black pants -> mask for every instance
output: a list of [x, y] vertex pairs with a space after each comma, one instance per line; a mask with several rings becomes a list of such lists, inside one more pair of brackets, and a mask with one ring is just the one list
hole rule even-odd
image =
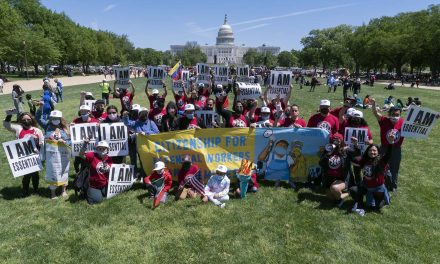
[[102, 93], [102, 98], [105, 102], [106, 105], [109, 105], [109, 93]]
[[31, 179], [32, 179], [33, 190], [37, 191], [39, 186], [39, 172], [32, 172], [34, 173], [27, 174], [23, 176], [22, 183], [24, 193], [29, 193], [29, 187]]
[[311, 86], [309, 91], [313, 91], [314, 93], [315, 89], [315, 85], [314, 84], [312, 85]]
[[75, 157], [74, 161], [74, 165], [75, 173], [77, 173], [85, 167], [84, 161], [83, 159], [79, 157]]
[[346, 99], [348, 94], [348, 89], [344, 88], [343, 89], [343, 97], [345, 101], [345, 97]]
[[352, 186], [349, 190], [350, 195], [353, 199], [358, 205], [358, 208], [363, 208], [364, 206], [363, 198], [366, 194], [367, 193], [367, 189], [361, 185], [356, 185], [358, 186]]

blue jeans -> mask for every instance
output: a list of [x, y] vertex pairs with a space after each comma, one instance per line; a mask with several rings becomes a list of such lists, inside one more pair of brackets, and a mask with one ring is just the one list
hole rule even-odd
[[107, 188], [107, 186], [101, 189], [98, 189], [90, 187], [87, 190], [87, 202], [92, 205], [92, 204], [96, 204], [102, 202], [106, 196]]

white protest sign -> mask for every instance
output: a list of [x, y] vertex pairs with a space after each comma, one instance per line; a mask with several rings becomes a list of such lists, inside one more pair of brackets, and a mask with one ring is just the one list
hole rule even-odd
[[90, 107], [91, 111], [95, 111], [96, 110], [95, 108], [95, 104], [96, 100], [84, 100], [84, 104]]
[[101, 140], [106, 141], [109, 145], [109, 156], [113, 157], [114, 156], [124, 156], [128, 155], [128, 130], [124, 123], [120, 122], [115, 123], [100, 123], [100, 130]]
[[403, 123], [401, 131], [401, 136], [404, 137], [422, 139], [427, 138], [427, 137], [434, 126], [438, 118], [439, 112], [424, 107], [420, 107], [412, 105], [407, 111], [407, 114]]
[[45, 148], [46, 150], [45, 157], [46, 155], [46, 176], [45, 178], [47, 182], [57, 185], [68, 182], [68, 176], [70, 165], [70, 159], [71, 155], [70, 151], [70, 147], [63, 143], [59, 143], [52, 141], [46, 140]]
[[163, 87], [163, 81], [165, 77], [165, 72], [163, 68], [161, 67], [152, 66], [148, 66], [147, 68], [149, 84], [148, 85], [149, 88], [154, 89], [162, 89]]
[[271, 89], [269, 89], [268, 94], [268, 98], [271, 99], [276, 98], [277, 94], [280, 94], [280, 98], [284, 99], [289, 91], [290, 91], [291, 87], [292, 72], [288, 71], [271, 71], [270, 76], [270, 80], [269, 84], [271, 85]]
[[207, 128], [214, 128], [213, 123], [215, 122], [219, 127], [220, 123], [220, 116], [212, 110], [197, 110], [196, 112], [195, 110], [195, 115], [200, 119], [202, 123], [202, 127]]
[[115, 76], [116, 84], [118, 88], [128, 88], [129, 86], [130, 73], [128, 72], [130, 71], [128, 67], [115, 67], [113, 68]]
[[260, 97], [261, 93], [261, 87], [259, 83], [254, 83], [236, 82], [239, 92], [237, 100], [250, 99], [257, 99]]
[[179, 92], [183, 91], [184, 84], [180, 81], [172, 81], [172, 88], [175, 93], [179, 93]]
[[190, 77], [190, 71], [188, 70], [182, 70], [181, 73], [181, 80], [186, 83], [189, 83]]
[[128, 189], [132, 187], [133, 183], [136, 181], [134, 173], [134, 165], [118, 164], [112, 164], [110, 170], [109, 177], [109, 181], [107, 191], [107, 198], [109, 199]]
[[197, 64], [197, 83], [201, 83], [208, 84], [210, 83], [210, 67], [208, 64], [198, 63]]
[[70, 124], [70, 131], [72, 146], [71, 152], [73, 156], [78, 156], [82, 146], [84, 139], [90, 139], [89, 143], [85, 152], [94, 151], [96, 145], [99, 140], [99, 128], [97, 123], [85, 123], [83, 124]]
[[249, 66], [247, 65], [243, 65], [245, 66], [237, 66], [236, 68], [237, 82], [248, 82], [250, 81], [249, 72]]
[[229, 71], [229, 67], [224, 65], [214, 65], [213, 68], [214, 75], [214, 79], [215, 85], [220, 84], [224, 85], [228, 85]]
[[369, 139], [368, 136], [368, 129], [366, 128], [345, 127], [344, 137], [344, 141], [345, 145], [350, 147], [352, 150], [354, 147], [351, 141], [351, 137], [354, 137], [358, 139], [358, 145], [362, 153], [364, 152], [366, 148], [366, 144]]
[[10, 166], [12, 172], [14, 177], [19, 177], [31, 173], [39, 171], [43, 169], [42, 163], [39, 154], [35, 152], [36, 148], [35, 142], [33, 137], [26, 137], [24, 138], [15, 140], [3, 143], [3, 147]]

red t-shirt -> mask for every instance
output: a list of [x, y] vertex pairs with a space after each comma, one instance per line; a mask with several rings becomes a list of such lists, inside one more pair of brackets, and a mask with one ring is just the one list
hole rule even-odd
[[184, 111], [186, 103], [186, 100], [184, 95], [181, 96], [177, 94], [174, 96], [175, 100], [178, 110], [183, 111]]
[[298, 117], [298, 118], [293, 121], [292, 120], [291, 118], [286, 118], [279, 120], [279, 127], [294, 127], [294, 123], [295, 124], [299, 125], [304, 128], [307, 127], [305, 120]]
[[[275, 114], [277, 112], [276, 105], [275, 105], [271, 102], [266, 106], [270, 109], [272, 114]], [[282, 101], [280, 101], [282, 109], [285, 109], [286, 106], [284, 102]]]
[[190, 168], [187, 171], [179, 170], [177, 177], [178, 177], [178, 184], [180, 185], [184, 185], [185, 183], [185, 178], [189, 175], [194, 175], [199, 169], [197, 165], [193, 164], [192, 164]]
[[76, 124], [89, 123], [99, 123], [99, 120], [95, 119], [97, 118], [90, 117], [90, 121], [83, 121], [81, 117], [77, 117], [79, 118], [76, 118], [71, 122]]
[[249, 126], [248, 122], [245, 117], [244, 115], [237, 116], [233, 115], [232, 115], [228, 121], [227, 126], [228, 127], [232, 128], [233, 127], [247, 127]]
[[123, 95], [120, 95], [120, 99], [122, 111], [129, 111], [131, 108], [133, 101], [134, 95], [131, 93], [128, 92]]
[[198, 94], [200, 96], [206, 97], [204, 98], [208, 98], [210, 94], [209, 95], [209, 90], [207, 89], [202, 89], [201, 93], [199, 89]]
[[[365, 162], [361, 160], [360, 163], [360, 167], [362, 168], [363, 176], [363, 181], [364, 183], [367, 188], [374, 188], [384, 184], [385, 180], [384, 170], [382, 171], [377, 175], [373, 175], [373, 168], [372, 161]], [[384, 167], [385, 169], [386, 165], [382, 160], [378, 166]]]
[[339, 118], [340, 111], [342, 110], [342, 107], [338, 107], [330, 111], [330, 114], [334, 115], [336, 118]]
[[150, 109], [153, 109], [154, 108], [154, 104], [158, 99], [162, 98], [161, 96], [153, 97], [155, 96], [151, 95], [149, 96], [148, 97], [149, 102], [150, 106]]
[[100, 159], [95, 152], [88, 152], [85, 156], [86, 163], [90, 165], [89, 171], [90, 175], [89, 180], [90, 187], [95, 188], [102, 189], [108, 184], [108, 180], [110, 168], [112, 164], [112, 158], [108, 156], [105, 156], [104, 161]]
[[150, 184], [155, 181], [162, 177], [164, 177], [164, 191], [167, 192], [169, 191], [172, 185], [172, 176], [170, 172], [166, 167], [162, 175], [160, 175], [155, 171], [150, 175], [144, 178], [144, 183], [149, 184]]
[[[340, 124], [340, 127], [339, 132], [341, 135], [345, 135], [345, 128], [348, 127], [356, 127], [353, 125], [348, 123], [348, 120], [344, 120], [342, 124]], [[361, 126], [357, 128], [363, 128], [367, 129], [367, 132], [368, 140], [371, 140], [372, 138], [372, 134], [368, 126]]]
[[101, 113], [101, 114], [96, 111], [92, 111], [92, 115], [100, 122], [101, 122], [107, 118], [107, 113], [105, 111]]
[[394, 125], [388, 117], [382, 116], [380, 119], [379, 123], [380, 127], [381, 143], [382, 147], [386, 147], [389, 143], [390, 145], [389, 135], [392, 133], [396, 134], [395, 135], [395, 141], [394, 146], [399, 147], [402, 145], [404, 139], [401, 135], [401, 129], [404, 122], [404, 118], [400, 118]]
[[330, 177], [336, 179], [342, 180], [343, 178], [343, 166], [344, 158], [339, 155], [331, 155], [328, 160], [328, 166], [326, 174]]
[[30, 136], [34, 138], [34, 140], [35, 144], [38, 149], [40, 148], [39, 140], [39, 136], [34, 127], [30, 127], [29, 129], [25, 129], [23, 126], [22, 129], [19, 134], [18, 137], [20, 139], [27, 137], [25, 136]]
[[227, 96], [226, 96], [221, 99], [221, 101], [217, 96], [216, 99], [215, 104], [217, 109], [228, 109], [229, 105], [229, 100]]
[[183, 116], [178, 119], [178, 124], [179, 130], [194, 129], [198, 126], [199, 126], [199, 123], [197, 117], [194, 117], [189, 121], [186, 116]]
[[162, 127], [161, 126], [162, 118], [167, 112], [165, 107], [161, 109], [157, 108], [152, 109], [149, 113], [148, 116], [149, 119], [154, 121], [158, 128]]
[[330, 134], [331, 136], [339, 131], [339, 119], [334, 116], [330, 114], [326, 115], [325, 117], [320, 114], [322, 113], [317, 113], [310, 118], [308, 122], [307, 127], [315, 127], [327, 130]]

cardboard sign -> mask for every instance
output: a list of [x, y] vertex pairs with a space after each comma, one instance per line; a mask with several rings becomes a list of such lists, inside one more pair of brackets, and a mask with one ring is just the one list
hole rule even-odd
[[188, 70], [182, 70], [181, 79], [183, 82], [188, 83], [189, 83], [190, 77], [190, 71]]
[[104, 123], [100, 124], [100, 130], [101, 140], [106, 141], [109, 145], [109, 157], [120, 156], [128, 156], [128, 130], [124, 123], [120, 122], [116, 123]]
[[237, 66], [236, 71], [237, 78], [237, 82], [248, 82], [250, 81], [249, 72], [249, 66], [247, 65], [243, 65], [245, 66]]
[[270, 80], [269, 84], [271, 85], [271, 89], [269, 89], [267, 97], [271, 100], [274, 98], [276, 98], [277, 94], [280, 94], [280, 98], [282, 99], [286, 97], [287, 93], [290, 91], [291, 87], [292, 72], [288, 71], [271, 71], [270, 76]]
[[368, 129], [366, 128], [345, 127], [344, 137], [344, 141], [345, 145], [350, 147], [352, 150], [354, 147], [351, 141], [351, 137], [354, 137], [358, 139], [358, 145], [361, 151], [363, 154], [366, 148], [366, 144], [369, 139], [368, 136]]
[[209, 110], [198, 110], [196, 111], [195, 112], [196, 116], [200, 119], [204, 128], [214, 128], [213, 123], [214, 122], [216, 122], [218, 126], [219, 124], [220, 126], [220, 117], [215, 111]]
[[3, 143], [3, 147], [10, 167], [14, 177], [18, 177], [34, 172], [41, 171], [43, 168], [41, 160], [39, 155], [36, 151], [36, 145], [33, 137], [27, 137], [25, 138], [19, 139]]
[[239, 90], [238, 100], [249, 99], [257, 99], [260, 97], [261, 93], [261, 87], [259, 83], [252, 83], [238, 82], [236, 83]]
[[116, 86], [119, 88], [128, 88], [129, 86], [130, 72], [129, 67], [114, 67], [113, 69], [115, 74]]
[[71, 155], [70, 151], [70, 147], [63, 143], [46, 140], [45, 148], [46, 148], [45, 156], [46, 158], [46, 176], [45, 178], [48, 183], [54, 184], [57, 186], [68, 182], [68, 176], [70, 165], [70, 159]]
[[224, 85], [228, 85], [229, 71], [229, 67], [224, 65], [214, 65], [213, 69], [214, 73], [214, 79], [215, 85], [220, 84]]
[[439, 112], [434, 111], [428, 108], [415, 106], [413, 105], [407, 110], [407, 114], [403, 123], [401, 131], [401, 136], [404, 137], [423, 139], [427, 138], [427, 137], [434, 126], [438, 118]]
[[91, 111], [95, 111], [96, 110], [95, 108], [95, 104], [96, 100], [84, 100], [84, 104], [90, 107]]
[[198, 63], [197, 66], [197, 83], [200, 83], [209, 84], [211, 79], [210, 72], [210, 67], [208, 64]]
[[134, 172], [134, 165], [118, 164], [112, 164], [109, 175], [109, 181], [107, 191], [107, 198], [109, 199], [121, 193], [126, 190], [131, 188], [133, 184], [136, 180]]
[[72, 146], [72, 151], [71, 149], [72, 156], [78, 156], [82, 146], [84, 139], [90, 139], [89, 143], [85, 152], [94, 151], [96, 145], [99, 140], [99, 127], [97, 123], [86, 123], [82, 124], [70, 124], [70, 131]]
[[148, 66], [147, 68], [149, 84], [149, 88], [154, 89], [162, 89], [163, 87], [163, 81], [165, 77], [165, 72], [163, 68], [162, 67]]
[[181, 81], [172, 81], [172, 88], [175, 93], [178, 93], [182, 91], [184, 86], [184, 83]]

